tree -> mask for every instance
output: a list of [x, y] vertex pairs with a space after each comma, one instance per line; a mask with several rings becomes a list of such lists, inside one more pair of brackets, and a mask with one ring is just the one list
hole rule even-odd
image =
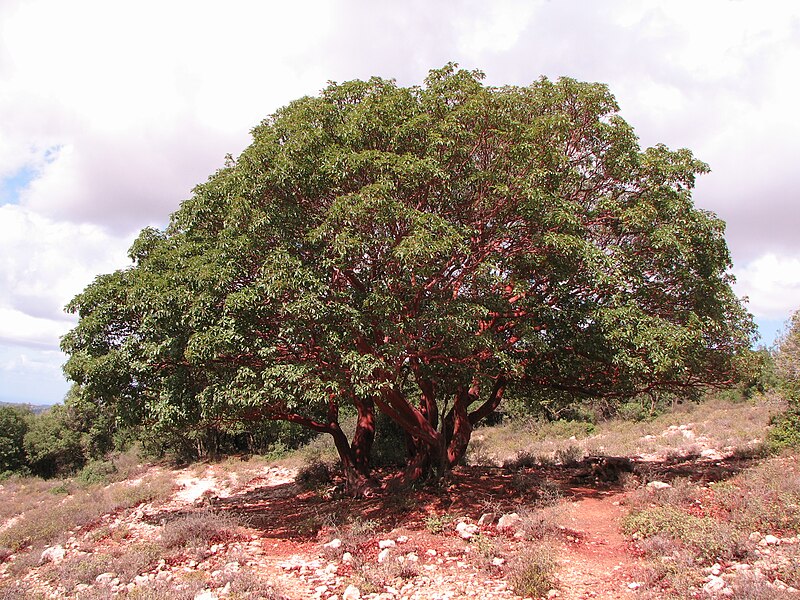
[[24, 437], [28, 430], [33, 415], [31, 411], [21, 406], [9, 405], [2, 405], [0, 409], [0, 476], [6, 474], [23, 470], [26, 466], [26, 458], [23, 443]]
[[[724, 224], [711, 213], [694, 208], [691, 195], [696, 175], [708, 170], [686, 150], [671, 151], [662, 145], [641, 152], [631, 127], [617, 115], [617, 105], [605, 85], [543, 78], [527, 87], [485, 87], [480, 72], [459, 70], [452, 64], [430, 73], [423, 87], [404, 88], [380, 78], [329, 85], [318, 97], [304, 97], [279, 110], [253, 130], [253, 143], [184, 201], [165, 232], [146, 229], [133, 246], [131, 269], [100, 277], [67, 307], [81, 316], [78, 326], [63, 339], [67, 374], [94, 398], [117, 398], [133, 413], [173, 423], [215, 419], [285, 419], [333, 436], [351, 487], [358, 489], [370, 479], [369, 458], [377, 407], [406, 431], [409, 478], [443, 472], [463, 458], [473, 427], [497, 408], [507, 387], [520, 383], [574, 397], [603, 397], [611, 401], [653, 391], [732, 383], [738, 354], [750, 345], [755, 327], [731, 289]], [[343, 408], [357, 413], [356, 429], [349, 440], [338, 423]]]
[[28, 463], [32, 472], [37, 475], [48, 477], [71, 474], [84, 466], [87, 460], [81, 442], [81, 433], [74, 428], [70, 422], [68, 411], [64, 406], [56, 405], [32, 420], [24, 437], [23, 443]]
[[784, 331], [776, 342], [775, 365], [778, 373], [785, 383], [793, 387], [797, 387], [800, 382], [800, 310], [793, 313], [786, 326]]
[[780, 450], [784, 448], [800, 448], [800, 310], [794, 312], [787, 323], [784, 331], [776, 342], [774, 353], [775, 368], [780, 381], [782, 390], [787, 400], [787, 408], [782, 414], [776, 415], [771, 420], [772, 427], [769, 433], [769, 444], [775, 450]]

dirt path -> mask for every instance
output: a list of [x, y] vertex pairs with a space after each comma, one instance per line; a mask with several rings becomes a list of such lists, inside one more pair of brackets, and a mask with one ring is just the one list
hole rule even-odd
[[619, 506], [623, 494], [590, 490], [573, 490], [579, 492], [591, 492], [574, 503], [564, 523], [573, 531], [561, 553], [559, 564], [560, 598], [567, 600], [580, 600], [590, 598], [633, 598], [633, 592], [627, 585], [634, 581], [632, 573], [636, 566], [635, 558], [631, 553], [625, 540], [620, 531], [621, 519], [625, 511]]

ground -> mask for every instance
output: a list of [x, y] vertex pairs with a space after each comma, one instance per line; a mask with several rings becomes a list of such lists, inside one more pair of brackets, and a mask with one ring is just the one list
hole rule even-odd
[[[755, 450], [749, 437], [732, 447], [727, 433], [715, 436], [705, 419], [720, 421], [723, 413], [692, 414], [698, 422], [654, 423], [649, 431], [637, 430], [639, 452], [590, 454], [600, 442], [613, 446], [611, 439], [569, 438], [550, 455], [533, 456], [530, 444], [499, 465], [493, 460], [457, 467], [440, 485], [384, 493], [360, 501], [343, 496], [337, 480], [304, 487], [296, 483], [297, 465], [238, 459], [174, 469], [163, 465], [146, 467], [134, 478], [106, 486], [59, 490], [34, 488], [34, 483], [6, 482], [1, 490], [0, 527], [0, 600], [15, 598], [258, 598], [321, 599], [384, 598], [430, 599], [556, 597], [561, 599], [667, 597], [799, 598], [791, 573], [800, 563], [797, 524], [780, 516], [799, 515], [800, 486], [779, 488], [782, 505], [770, 531], [754, 531], [755, 522], [733, 515], [731, 500], [761, 486], [750, 473], [766, 468], [791, 483], [800, 480], [797, 456], [770, 458]], [[681, 509], [679, 520], [707, 525], [712, 514], [731, 531], [748, 534], [740, 554], [717, 549], [702, 555], [707, 540], [680, 539], [674, 522], [655, 535], [640, 524], [655, 511], [675, 506]], [[42, 529], [49, 517], [77, 502], [102, 507], [87, 513], [66, 533]], [[24, 494], [38, 508], [11, 509], [10, 501]], [[739, 407], [745, 432], [754, 407]], [[639, 529], [632, 532], [629, 515], [640, 514]], [[488, 442], [501, 433], [487, 430], [481, 433]], [[683, 564], [690, 547], [700, 552]]]

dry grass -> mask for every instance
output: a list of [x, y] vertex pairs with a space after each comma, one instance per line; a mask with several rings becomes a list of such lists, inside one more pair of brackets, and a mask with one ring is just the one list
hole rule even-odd
[[167, 475], [154, 475], [135, 482], [121, 482], [106, 486], [97, 485], [69, 490], [66, 496], [48, 493], [62, 484], [49, 484], [31, 480], [11, 489], [3, 489], [3, 493], [21, 516], [0, 531], [0, 547], [6, 547], [16, 552], [25, 547], [49, 544], [65, 539], [69, 532], [89, 525], [103, 515], [134, 507], [145, 502], [162, 500], [169, 496], [172, 490], [172, 479]]
[[239, 535], [239, 523], [233, 516], [209, 510], [204, 511], [188, 514], [166, 524], [161, 533], [161, 543], [167, 550], [204, 548], [214, 543], [227, 542], [236, 539]]
[[555, 586], [554, 576], [557, 563], [550, 549], [543, 545], [530, 548], [517, 555], [510, 564], [508, 575], [508, 579], [511, 589], [518, 595], [528, 597], [542, 597], [547, 595], [548, 591]]
[[[800, 530], [800, 465], [796, 456], [784, 456], [766, 460], [747, 469], [728, 480], [714, 484], [707, 488], [686, 479], [675, 479], [673, 487], [660, 490], [641, 488], [628, 496], [628, 506], [632, 509], [623, 522], [624, 530], [639, 540], [639, 547], [648, 559], [641, 577], [655, 597], [687, 597], [692, 588], [702, 587], [704, 568], [715, 562], [730, 562], [751, 557], [761, 536], [749, 537], [753, 531], [775, 534], [797, 534]], [[769, 579], [779, 579], [792, 586], [800, 585], [800, 548], [782, 547], [780, 558], [773, 557], [773, 573], [768, 573]], [[756, 579], [743, 576], [737, 578], [732, 589], [734, 598], [784, 598], [785, 594], [765, 582], [763, 577]]]
[[647, 421], [628, 421], [613, 419], [593, 425], [579, 422], [520, 422], [504, 425], [481, 427], [474, 432], [467, 456], [467, 463], [491, 466], [501, 465], [515, 468], [562, 463], [567, 464], [586, 456], [606, 455], [621, 456], [651, 455], [662, 458], [684, 456], [699, 452], [701, 439], [707, 446], [741, 453], [752, 452], [764, 439], [770, 418], [784, 409], [785, 402], [776, 396], [760, 396], [750, 401], [733, 402], [723, 399], [711, 398], [699, 404], [689, 403], [677, 405], [674, 410]]
[[714, 485], [713, 490], [716, 503], [726, 519], [737, 524], [740, 528], [752, 531], [759, 530], [767, 532], [789, 532], [800, 533], [800, 462], [797, 456], [786, 455], [768, 460], [746, 470], [734, 478]]

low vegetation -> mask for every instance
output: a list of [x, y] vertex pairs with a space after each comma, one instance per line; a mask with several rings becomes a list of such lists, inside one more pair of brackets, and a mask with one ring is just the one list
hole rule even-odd
[[[643, 487], [628, 495], [627, 504], [630, 510], [623, 524], [624, 530], [634, 538], [649, 560], [642, 576], [647, 588], [658, 599], [672, 593], [677, 598], [687, 597], [691, 590], [701, 588], [705, 577], [714, 564], [730, 565], [758, 560], [762, 549], [773, 540], [800, 535], [800, 464], [795, 454], [768, 459], [744, 470], [731, 478], [710, 484], [682, 479], [663, 489]], [[796, 569], [798, 552], [792, 546], [782, 559], [788, 563], [773, 567], [772, 579], [778, 579], [790, 586], [800, 585]], [[744, 588], [764, 587], [744, 579], [735, 581], [740, 590], [734, 594], [738, 598], [745, 597]]]

